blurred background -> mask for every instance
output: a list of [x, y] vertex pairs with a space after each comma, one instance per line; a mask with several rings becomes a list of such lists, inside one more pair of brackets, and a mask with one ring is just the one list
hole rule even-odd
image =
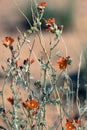
[[[72, 65], [69, 70], [70, 73], [72, 73], [78, 70], [79, 60], [82, 49], [86, 49], [85, 50], [86, 53], [87, 41], [87, 9], [86, 11], [87, 5], [87, 1], [85, 0], [63, 0], [46, 0], [47, 4], [44, 15], [44, 18], [50, 18], [54, 17], [56, 20], [56, 24], [59, 25], [64, 25], [64, 30], [62, 35], [67, 47], [68, 53], [72, 58], [73, 60]], [[4, 64], [5, 61], [7, 57], [8, 54], [9, 56], [9, 51], [5, 48], [2, 45], [2, 39], [6, 36], [11, 36], [15, 38], [16, 41], [19, 34], [17, 30], [17, 26], [21, 31], [26, 31], [24, 30], [29, 29], [29, 26], [26, 20], [20, 11], [21, 10], [27, 17], [32, 23], [31, 19], [30, 0], [25, 0], [27, 1], [21, 0], [0, 0], [0, 43], [1, 41], [0, 48], [0, 56], [1, 60], [0, 61], [0, 65]], [[64, 55], [65, 51], [63, 46], [64, 45], [60, 43], [59, 48], [57, 49], [61, 49], [61, 53], [63, 53]], [[46, 40], [49, 40], [49, 36], [50, 35], [46, 34]], [[23, 54], [22, 58], [26, 57], [27, 53], [27, 50], [25, 54]], [[37, 0], [37, 3], [42, 2], [42, 0]], [[36, 51], [39, 55], [39, 50], [41, 49], [37, 49]], [[35, 69], [34, 67], [34, 72], [37, 73]], [[2, 71], [0, 67], [0, 71], [2, 74]], [[84, 60], [85, 62], [87, 61], [85, 60]], [[85, 57], [87, 56], [82, 56]]]
[[[44, 15], [44, 18], [50, 18], [54, 17], [56, 20], [56, 24], [59, 25], [64, 25], [64, 30], [62, 35], [63, 39], [65, 42], [67, 47], [68, 53], [73, 60], [72, 64], [69, 69], [69, 73], [72, 79], [76, 86], [77, 76], [77, 74], [80, 58], [81, 51], [84, 50], [82, 61], [81, 71], [80, 78], [80, 83], [83, 91], [83, 95], [84, 95], [85, 89], [84, 89], [87, 83], [87, 0], [46, 0], [47, 4]], [[20, 11], [20, 10], [23, 11], [26, 16], [31, 20], [30, 0], [0, 0], [0, 66], [2, 65], [5, 65], [6, 60], [9, 56], [10, 54], [9, 50], [2, 46], [2, 39], [7, 36], [11, 36], [12, 37], [17, 41], [17, 37], [19, 34], [17, 30], [17, 26], [21, 31], [26, 31], [24, 30], [29, 29], [29, 26], [26, 20]], [[27, 47], [24, 46], [23, 51], [21, 54], [21, 60], [26, 59], [28, 55], [28, 52]], [[60, 41], [59, 48], [57, 49], [61, 51], [61, 54], [65, 55], [65, 51], [63, 43], [63, 41]], [[39, 68], [36, 69], [35, 66], [38, 64], [36, 63], [35, 62], [36, 65], [32, 65], [32, 72], [36, 78], [39, 71]], [[0, 68], [0, 83], [2, 87], [3, 81], [3, 79], [4, 75], [2, 70], [1, 67]], [[45, 41], [46, 42], [50, 40], [48, 33], [44, 33]], [[37, 54], [38, 57], [40, 54], [40, 48], [38, 48], [36, 47], [35, 51]], [[42, 0], [37, 0], [37, 3], [42, 2]], [[9, 93], [7, 89], [8, 94], [6, 95], [9, 95]]]
[[[78, 66], [77, 61], [79, 62], [79, 58], [81, 51], [82, 48], [86, 48], [87, 38], [86, 39], [87, 31], [87, 12], [86, 7], [87, 9], [87, 4], [86, 0], [65, 0], [46, 0], [47, 4], [44, 15], [44, 18], [54, 17], [56, 20], [56, 24], [59, 25], [64, 25], [64, 29], [63, 36], [64, 40], [66, 43], [68, 51], [68, 54], [73, 58], [74, 62], [72, 68], [74, 68], [74, 70], [76, 70]], [[0, 40], [2, 41], [3, 38], [10, 35], [16, 37], [18, 34], [17, 27], [22, 31], [28, 29], [29, 27], [29, 26], [26, 20], [19, 10], [19, 9], [24, 12], [24, 13], [31, 21], [30, 0], [25, 0], [27, 1], [21, 0], [0, 0]], [[37, 0], [37, 3], [41, 2], [43, 0]], [[0, 56], [3, 54], [0, 52], [1, 53]], [[0, 46], [1, 48], [1, 43]]]

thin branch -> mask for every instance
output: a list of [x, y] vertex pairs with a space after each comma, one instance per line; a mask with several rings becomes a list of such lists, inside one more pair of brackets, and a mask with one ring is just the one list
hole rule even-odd
[[66, 57], [68, 53], [66, 52], [68, 52], [67, 48], [66, 43], [62, 37], [61, 35], [61, 39], [63, 43], [65, 48], [66, 55]]
[[79, 80], [81, 68], [81, 63], [82, 61], [83, 49], [80, 55], [80, 60], [78, 69], [77, 80], [77, 86], [76, 97], [77, 107], [80, 115], [80, 106], [79, 95], [78, 94], [80, 85]]
[[17, 0], [13, 0], [18, 10], [24, 17], [28, 23], [31, 28], [32, 26], [29, 20], [22, 10], [20, 9], [16, 1]]

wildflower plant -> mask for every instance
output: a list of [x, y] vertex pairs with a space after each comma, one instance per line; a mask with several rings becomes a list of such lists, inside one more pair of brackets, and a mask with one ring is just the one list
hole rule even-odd
[[[11, 37], [6, 37], [2, 40], [3, 46], [10, 50], [11, 56], [11, 57], [7, 59], [7, 67], [2, 66], [2, 68], [5, 74], [4, 83], [2, 87], [2, 91], [0, 91], [0, 94], [2, 98], [2, 103], [0, 107], [0, 115], [7, 127], [5, 128], [1, 126], [0, 127], [6, 130], [58, 130], [56, 129], [65, 130], [85, 130], [87, 129], [86, 124], [86, 120], [82, 125], [82, 120], [86, 112], [86, 104], [84, 105], [84, 109], [82, 112], [82, 107], [80, 106], [80, 102], [78, 96], [78, 94], [79, 86], [77, 86], [76, 106], [74, 106], [74, 100], [73, 95], [74, 93], [73, 88], [73, 84], [71, 79], [67, 72], [68, 68], [71, 64], [72, 60], [69, 55], [63, 56], [59, 54], [55, 55], [56, 61], [56, 65], [54, 65], [53, 60], [53, 53], [54, 49], [58, 46], [59, 42], [62, 38], [63, 25], [59, 26], [56, 23], [56, 22], [55, 18], [49, 18], [45, 20], [43, 17], [44, 12], [47, 5], [47, 3], [46, 2], [42, 2], [38, 4], [31, 5], [31, 9], [33, 22], [33, 26], [25, 16], [30, 26], [30, 30], [29, 28], [25, 33], [19, 31], [21, 36], [18, 36], [18, 40], [17, 49], [14, 49], [15, 40]], [[54, 121], [52, 125], [53, 126], [49, 126], [46, 121], [46, 108], [47, 104], [52, 104], [56, 106], [57, 110], [58, 119], [57, 120], [57, 124], [56, 126]], [[42, 19], [45, 23], [45, 26], [44, 31], [48, 32], [53, 34], [53, 40], [45, 44], [49, 44], [50, 46], [49, 53], [44, 45], [42, 39], [41, 23]], [[42, 77], [41, 77], [33, 82], [33, 88], [32, 90], [31, 79], [31, 65], [35, 63], [33, 62], [38, 62], [39, 67], [40, 65], [41, 71]], [[11, 94], [7, 99], [7, 102], [11, 104], [12, 108], [11, 110], [7, 112], [7, 110], [4, 99], [5, 95], [4, 96], [4, 91], [8, 81], [10, 82], [10, 86]], [[37, 57], [33, 50], [34, 48], [35, 42], [35, 38], [38, 37], [41, 48], [44, 54], [45, 58]], [[20, 53], [24, 45], [25, 45], [28, 44], [29, 50], [29, 57], [27, 57], [20, 65]], [[25, 102], [21, 97], [20, 99], [19, 89], [20, 91], [22, 86], [23, 87], [26, 94], [26, 98]], [[78, 117], [76, 120], [73, 116], [75, 107], [77, 107], [78, 111]], [[63, 76], [64, 77], [63, 84], [62, 86], [59, 86], [57, 81]], [[34, 36], [33, 43], [31, 43], [31, 35], [33, 35]], [[34, 88], [38, 90], [38, 92], [33, 90]], [[50, 87], [49, 88], [48, 83], [49, 80]], [[34, 59], [32, 59], [32, 54], [34, 57]], [[79, 83], [79, 79], [78, 80], [78, 85]], [[35, 94], [38, 93], [40, 94]], [[79, 77], [79, 73], [78, 76]]]

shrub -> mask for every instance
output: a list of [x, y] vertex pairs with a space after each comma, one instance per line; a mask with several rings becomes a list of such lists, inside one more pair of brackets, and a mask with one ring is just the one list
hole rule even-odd
[[[59, 42], [62, 38], [63, 25], [59, 26], [56, 25], [56, 23], [55, 18], [49, 18], [44, 21], [45, 23], [45, 31], [49, 31], [48, 32], [53, 34], [53, 39], [47, 43], [45, 43], [50, 45], [49, 52], [48, 52], [46, 47], [44, 46], [42, 38], [41, 24], [42, 24], [41, 20], [42, 20], [45, 8], [46, 8], [46, 2], [41, 2], [40, 4], [36, 5], [35, 5], [34, 9], [32, 6], [31, 8], [33, 24], [32, 25], [28, 19], [27, 19], [30, 26], [30, 29], [23, 33], [19, 30], [20, 34], [20, 36], [18, 36], [18, 42], [17, 47], [15, 50], [14, 45], [15, 40], [11, 37], [5, 37], [2, 42], [3, 42], [3, 46], [10, 50], [11, 56], [11, 58], [8, 58], [6, 64], [7, 62], [7, 67], [2, 66], [2, 68], [5, 74], [4, 83], [0, 92], [0, 94], [2, 98], [2, 104], [0, 107], [0, 111], [1, 117], [7, 126], [6, 128], [0, 126], [0, 128], [4, 129], [21, 130], [21, 129], [26, 130], [51, 130], [58, 129], [58, 128], [62, 130], [78, 130], [87, 129], [87, 123], [84, 119], [87, 112], [86, 101], [85, 99], [85, 103], [83, 107], [82, 105], [81, 107], [78, 95], [79, 87], [79, 80], [80, 68], [81, 62], [79, 66], [79, 67], [77, 83], [76, 98], [76, 102], [74, 105], [74, 100], [73, 95], [74, 93], [73, 88], [73, 84], [71, 79], [67, 72], [68, 69], [71, 64], [72, 60], [69, 55], [68, 57], [66, 51], [66, 56], [63, 56], [58, 53], [54, 56], [57, 58], [56, 63], [56, 67], [52, 61], [53, 61], [53, 53], [54, 49], [58, 46]], [[58, 118], [57, 119], [51, 126], [48, 125], [46, 121], [46, 116], [47, 110], [46, 108], [47, 104], [51, 105], [56, 106]], [[41, 69], [41, 77], [39, 77], [39, 79], [34, 81], [33, 85], [33, 89], [32, 90], [31, 79], [31, 69], [32, 63], [33, 65], [36, 60]], [[45, 58], [36, 57], [36, 56], [33, 50], [35, 44], [35, 40], [37, 36], [39, 40], [39, 43], [44, 54]], [[7, 109], [5, 103], [5, 97], [4, 92], [8, 81], [10, 81], [10, 86], [11, 94], [7, 99], [7, 101], [11, 104], [12, 108], [11, 110], [7, 112]], [[22, 64], [20, 64], [20, 53], [24, 45], [28, 45], [29, 51], [29, 57], [25, 58]], [[23, 87], [25, 91], [26, 95], [26, 99], [24, 102], [23, 100], [20, 96], [21, 87]], [[58, 86], [58, 81], [63, 75], [63, 79], [62, 86]], [[32, 44], [31, 42], [31, 35], [33, 35], [34, 36]], [[78, 115], [75, 115], [75, 108], [76, 110], [77, 108]], [[47, 85], [49, 79], [50, 84], [49, 88]], [[35, 59], [31, 59], [33, 54]], [[73, 115], [74, 115], [76, 116], [74, 118]]]

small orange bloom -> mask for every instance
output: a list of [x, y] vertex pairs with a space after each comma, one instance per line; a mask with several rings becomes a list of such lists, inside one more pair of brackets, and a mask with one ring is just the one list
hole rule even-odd
[[14, 104], [14, 100], [13, 97], [10, 97], [6, 99], [13, 105]]
[[76, 128], [71, 122], [67, 122], [65, 126], [66, 128], [66, 130], [75, 130]]
[[2, 40], [4, 41], [2, 41], [4, 46], [7, 47], [11, 45], [14, 41], [14, 39], [10, 37], [4, 37], [6, 38]]
[[76, 129], [75, 122], [78, 126], [79, 122], [80, 121], [75, 120], [66, 119], [66, 123], [65, 126], [66, 130], [75, 130]]
[[46, 6], [46, 2], [41, 2], [37, 8], [41, 10], [45, 8]]
[[55, 18], [50, 18], [47, 20], [45, 20], [45, 22], [47, 25], [51, 25], [55, 23]]
[[24, 59], [23, 65], [24, 63], [26, 66], [27, 63], [30, 64], [28, 63], [32, 64], [36, 61], [33, 59], [30, 60], [28, 57], [25, 61]]
[[33, 58], [30, 62], [30, 64], [33, 64], [35, 61]]
[[41, 1], [40, 6], [45, 7], [46, 7], [46, 2], [42, 2]]
[[28, 108], [33, 109], [38, 108], [39, 104], [36, 100], [32, 99], [30, 100], [26, 100], [28, 101], [23, 102], [23, 106], [26, 108]]
[[70, 58], [69, 56], [65, 58], [63, 57], [59, 57], [57, 61], [57, 68], [61, 70], [66, 69], [69, 64], [70, 66], [70, 63], [68, 62]]
[[53, 33], [55, 32], [54, 24], [55, 22], [55, 18], [50, 18], [47, 20], [45, 20], [46, 26], [46, 28], [44, 29], [48, 30]]
[[16, 61], [15, 65], [16, 63], [16, 67], [18, 67], [20, 63], [20, 58]]

